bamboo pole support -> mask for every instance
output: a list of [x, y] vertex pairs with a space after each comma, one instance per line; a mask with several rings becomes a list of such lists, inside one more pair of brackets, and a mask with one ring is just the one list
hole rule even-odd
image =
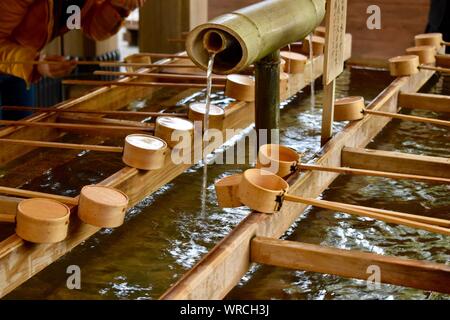
[[[94, 86], [113, 86], [136, 87], [162, 87], [185, 88], [198, 88], [200, 89], [205, 88], [205, 84], [191, 83], [174, 83], [152, 82], [126, 82], [108, 81], [86, 80], [65, 80], [61, 82], [64, 85]], [[221, 84], [214, 84], [211, 86], [215, 89], [225, 90], [225, 85]]]
[[[267, 130], [267, 141], [264, 143], [271, 143], [272, 134], [270, 134], [271, 130], [278, 130], [280, 123], [280, 51], [275, 51], [259, 61], [255, 65], [255, 126], [257, 133], [261, 130]], [[258, 146], [261, 142], [259, 133], [258, 135]]]

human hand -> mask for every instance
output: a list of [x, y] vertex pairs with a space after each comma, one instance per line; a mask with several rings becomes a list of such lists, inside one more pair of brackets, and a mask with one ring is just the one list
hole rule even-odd
[[111, 4], [117, 7], [131, 11], [132, 11], [138, 8], [143, 7], [146, 1], [147, 0], [110, 0]]
[[70, 75], [77, 66], [76, 61], [72, 60], [73, 61], [67, 61], [64, 57], [55, 55], [51, 56], [45, 56], [45, 55], [40, 58], [40, 61], [59, 62], [61, 63], [54, 64], [56, 63], [40, 64], [36, 67], [38, 72], [41, 76], [52, 78], [61, 78]]

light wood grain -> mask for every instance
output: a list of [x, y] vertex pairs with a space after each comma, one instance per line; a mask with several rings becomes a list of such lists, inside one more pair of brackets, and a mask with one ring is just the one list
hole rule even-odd
[[446, 113], [450, 112], [450, 96], [432, 94], [416, 93], [401, 93], [399, 97], [399, 107], [407, 109], [420, 109], [427, 110], [435, 112], [442, 112]]
[[310, 244], [259, 237], [255, 237], [251, 243], [251, 260], [257, 263], [298, 270], [323, 273], [364, 280], [368, 280], [371, 274], [369, 266], [379, 266], [381, 273], [381, 282], [385, 283], [431, 291], [436, 291], [444, 293], [450, 293], [450, 266], [424, 261], [419, 261], [380, 255], [370, 253], [338, 249]]
[[409, 154], [397, 152], [379, 150], [345, 147], [342, 152], [342, 165], [354, 168], [392, 172], [416, 175], [441, 177], [443, 178], [450, 179], [450, 159], [446, 158]]

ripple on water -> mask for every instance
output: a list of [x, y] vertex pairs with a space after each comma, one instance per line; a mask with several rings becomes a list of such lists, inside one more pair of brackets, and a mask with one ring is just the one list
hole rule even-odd
[[[212, 193], [215, 178], [243, 171], [250, 166], [249, 162], [241, 165], [214, 165], [209, 168], [208, 190], [205, 215], [201, 213], [202, 166], [196, 165], [129, 211], [126, 225], [115, 230], [103, 230], [40, 273], [8, 296], [8, 298], [65, 299], [156, 299], [249, 214], [249, 210], [244, 208], [220, 210]], [[286, 239], [321, 245], [448, 263], [450, 251], [448, 240], [442, 236], [359, 217], [310, 207], [286, 234]], [[229, 294], [228, 299], [423, 299], [429, 296], [424, 291], [388, 285], [370, 289], [364, 281], [345, 279], [335, 276], [254, 265], [235, 289]], [[323, 195], [324, 199], [378, 207], [448, 219], [450, 206], [447, 187], [369, 177], [339, 177]], [[76, 161], [48, 171], [39, 179], [29, 182], [27, 188], [74, 196], [82, 185], [99, 182], [121, 167], [120, 157], [93, 153], [80, 155]], [[316, 108], [311, 109], [309, 96], [304, 93], [299, 94], [283, 107], [281, 142], [304, 154], [304, 161], [312, 160], [319, 149], [322, 91], [317, 91]], [[409, 122], [393, 121], [375, 140], [369, 147], [379, 149], [450, 157], [448, 133], [437, 127]], [[347, 71], [337, 81], [337, 97], [361, 95], [370, 102], [391, 80], [387, 73], [362, 70]], [[79, 265], [82, 270], [82, 291], [72, 291], [65, 288], [67, 265]], [[219, 92], [213, 96], [214, 104], [224, 107], [232, 101]], [[203, 91], [179, 102], [186, 104], [206, 99]], [[445, 83], [441, 80], [430, 90], [441, 94]], [[445, 116], [415, 111], [412, 113], [441, 118]], [[335, 124], [335, 131], [342, 130], [346, 123]], [[145, 103], [139, 102], [135, 107], [144, 108]], [[442, 294], [433, 298], [449, 298]]]

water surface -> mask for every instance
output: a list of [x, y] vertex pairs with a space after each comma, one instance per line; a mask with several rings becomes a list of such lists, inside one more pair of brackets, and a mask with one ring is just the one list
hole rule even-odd
[[[202, 213], [202, 165], [195, 166], [132, 209], [124, 226], [115, 230], [103, 230], [12, 292], [7, 298], [24, 299], [156, 299], [238, 224], [250, 211], [244, 208], [223, 210], [218, 208], [213, 190], [213, 183], [217, 178], [239, 172], [249, 167], [250, 163], [239, 165], [210, 165], [208, 172], [208, 188], [205, 209]], [[450, 255], [448, 238], [422, 231], [314, 208], [306, 211], [284, 238], [292, 240], [390, 255], [448, 263]], [[427, 299], [431, 295], [424, 291], [387, 285], [375, 290], [368, 290], [364, 281], [351, 280], [334, 276], [270, 267], [255, 266], [229, 295], [229, 299]], [[364, 177], [339, 177], [323, 195], [324, 199], [402, 211], [449, 219], [450, 205], [448, 187], [408, 181], [396, 181], [382, 178]], [[75, 196], [82, 185], [98, 182], [122, 167], [119, 156], [94, 153], [80, 153], [75, 160], [67, 162], [57, 151], [44, 151], [55, 159], [60, 159], [61, 165], [24, 184], [24, 188]], [[322, 90], [319, 86], [316, 96], [315, 108], [311, 108], [309, 90], [300, 93], [283, 108], [281, 120], [281, 142], [302, 152], [306, 161], [313, 159], [320, 148], [320, 134]], [[370, 148], [446, 157], [450, 156], [449, 130], [426, 124], [394, 121], [371, 143]], [[368, 102], [393, 80], [384, 72], [353, 69], [345, 71], [337, 82], [337, 97], [362, 94]], [[66, 268], [71, 265], [79, 265], [82, 271], [82, 290], [71, 291], [66, 288]], [[448, 83], [442, 78], [425, 90], [431, 92], [448, 94]], [[25, 172], [18, 178], [7, 174], [12, 168], [0, 168], [4, 175], [2, 184], [26, 181]], [[447, 119], [445, 115], [413, 110], [412, 114]], [[216, 103], [226, 106], [230, 101], [217, 93], [213, 98]], [[204, 92], [181, 102], [187, 103], [204, 99]], [[33, 155], [42, 161], [47, 157], [38, 152]], [[341, 130], [346, 123], [334, 125], [336, 131]], [[431, 298], [449, 298], [449, 296], [434, 294]], [[15, 170], [18, 176], [24, 170]], [[0, 233], [9, 232], [3, 228]]]

